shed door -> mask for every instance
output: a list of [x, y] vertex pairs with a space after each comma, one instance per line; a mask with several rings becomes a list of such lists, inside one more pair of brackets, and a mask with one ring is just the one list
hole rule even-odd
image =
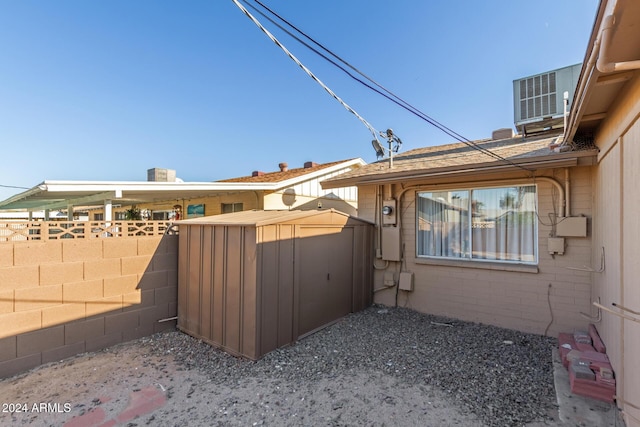
[[353, 257], [352, 249], [353, 241], [353, 228], [315, 227], [303, 227], [300, 231], [300, 237], [296, 251], [299, 273], [297, 286], [299, 291], [298, 324], [298, 337], [311, 332], [350, 313], [352, 306]]

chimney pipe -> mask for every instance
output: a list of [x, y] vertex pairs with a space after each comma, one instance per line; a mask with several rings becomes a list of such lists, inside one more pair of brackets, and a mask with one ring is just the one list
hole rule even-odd
[[317, 166], [318, 166], [318, 164], [314, 162], [310, 161], [304, 163], [304, 168], [311, 168]]
[[279, 163], [279, 165], [278, 165], [281, 172], [289, 171], [288, 170], [288, 164], [285, 162], [281, 162], [283, 163]]
[[261, 171], [253, 171], [252, 173], [252, 177], [263, 176], [265, 173]]

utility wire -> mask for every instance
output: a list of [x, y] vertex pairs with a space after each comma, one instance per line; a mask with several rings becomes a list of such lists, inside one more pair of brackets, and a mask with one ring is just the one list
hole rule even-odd
[[295, 26], [258, 0], [253, 0], [278, 19], [339, 61], [366, 79], [386, 93], [384, 93], [368, 84], [355, 76], [343, 67], [291, 33], [265, 14], [243, 0], [247, 5], [267, 19], [283, 31], [300, 43], [347, 74], [352, 78], [370, 89], [420, 118], [456, 140], [497, 160], [501, 160], [521, 169], [531, 172], [531, 170], [521, 165], [515, 163], [486, 148], [481, 146], [456, 132], [424, 113], [365, 74]]
[[436, 127], [448, 135], [461, 142], [470, 144], [476, 146], [478, 150], [482, 151], [491, 156], [500, 160], [509, 161], [483, 147], [479, 146], [474, 142], [452, 130], [421, 111], [386, 88], [343, 59], [326, 47], [309, 36], [301, 30], [258, 0], [253, 0], [260, 5], [283, 22], [320, 48], [356, 72], [391, 96], [390, 97], [371, 87], [354, 76], [342, 67], [338, 65], [296, 37], [279, 25], [270, 19], [273, 23], [302, 44], [331, 63], [336, 66], [356, 80], [419, 117]]
[[8, 185], [4, 185], [0, 184], [0, 187], [5, 188], [23, 189], [30, 189], [27, 187], [16, 186]]
[[304, 65], [283, 45], [245, 8], [236, 0], [232, 0], [241, 11], [266, 35], [282, 50], [307, 74], [323, 88], [328, 93], [335, 99], [348, 111], [356, 116], [369, 130], [377, 141], [377, 132], [373, 126], [369, 123], [352, 108], [347, 104], [336, 94], [318, 78]]

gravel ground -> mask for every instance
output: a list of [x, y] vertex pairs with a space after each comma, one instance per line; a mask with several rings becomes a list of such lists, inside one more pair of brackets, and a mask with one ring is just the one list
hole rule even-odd
[[288, 347], [271, 352], [258, 362], [240, 360], [214, 350], [208, 345], [183, 334], [165, 334], [148, 339], [148, 344], [157, 352], [171, 354], [188, 369], [197, 369], [209, 374], [211, 381], [220, 384], [234, 383], [241, 378], [274, 379], [288, 385], [314, 382], [361, 373], [379, 372], [401, 380], [405, 384], [418, 387], [427, 386], [445, 394], [488, 425], [521, 425], [534, 421], [550, 420], [550, 415], [556, 407], [551, 350], [555, 343], [553, 339], [500, 328], [425, 315], [408, 309], [373, 307], [362, 312], [354, 314]]
[[[293, 345], [272, 352], [256, 362], [235, 358], [181, 332], [167, 332], [40, 368], [0, 382], [0, 402], [39, 401], [69, 402], [72, 410], [54, 414], [0, 414], [0, 423], [43, 425], [97, 425], [112, 419], [123, 425], [385, 425], [404, 426], [485, 425], [489, 426], [556, 425], [555, 415], [557, 408], [553, 380], [551, 350], [555, 343], [553, 339], [494, 327], [421, 314], [408, 309], [375, 306], [351, 315]], [[131, 409], [136, 393], [147, 393], [155, 402], [137, 414]]]

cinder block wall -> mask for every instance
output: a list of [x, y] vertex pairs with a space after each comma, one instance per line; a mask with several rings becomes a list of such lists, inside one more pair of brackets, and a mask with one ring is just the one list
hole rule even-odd
[[63, 359], [84, 352], [93, 351], [175, 327], [175, 321], [158, 323], [158, 320], [177, 316], [177, 264], [178, 236], [159, 237], [137, 237], [16, 242], [0, 242], [0, 377], [6, 377], [42, 364]]

